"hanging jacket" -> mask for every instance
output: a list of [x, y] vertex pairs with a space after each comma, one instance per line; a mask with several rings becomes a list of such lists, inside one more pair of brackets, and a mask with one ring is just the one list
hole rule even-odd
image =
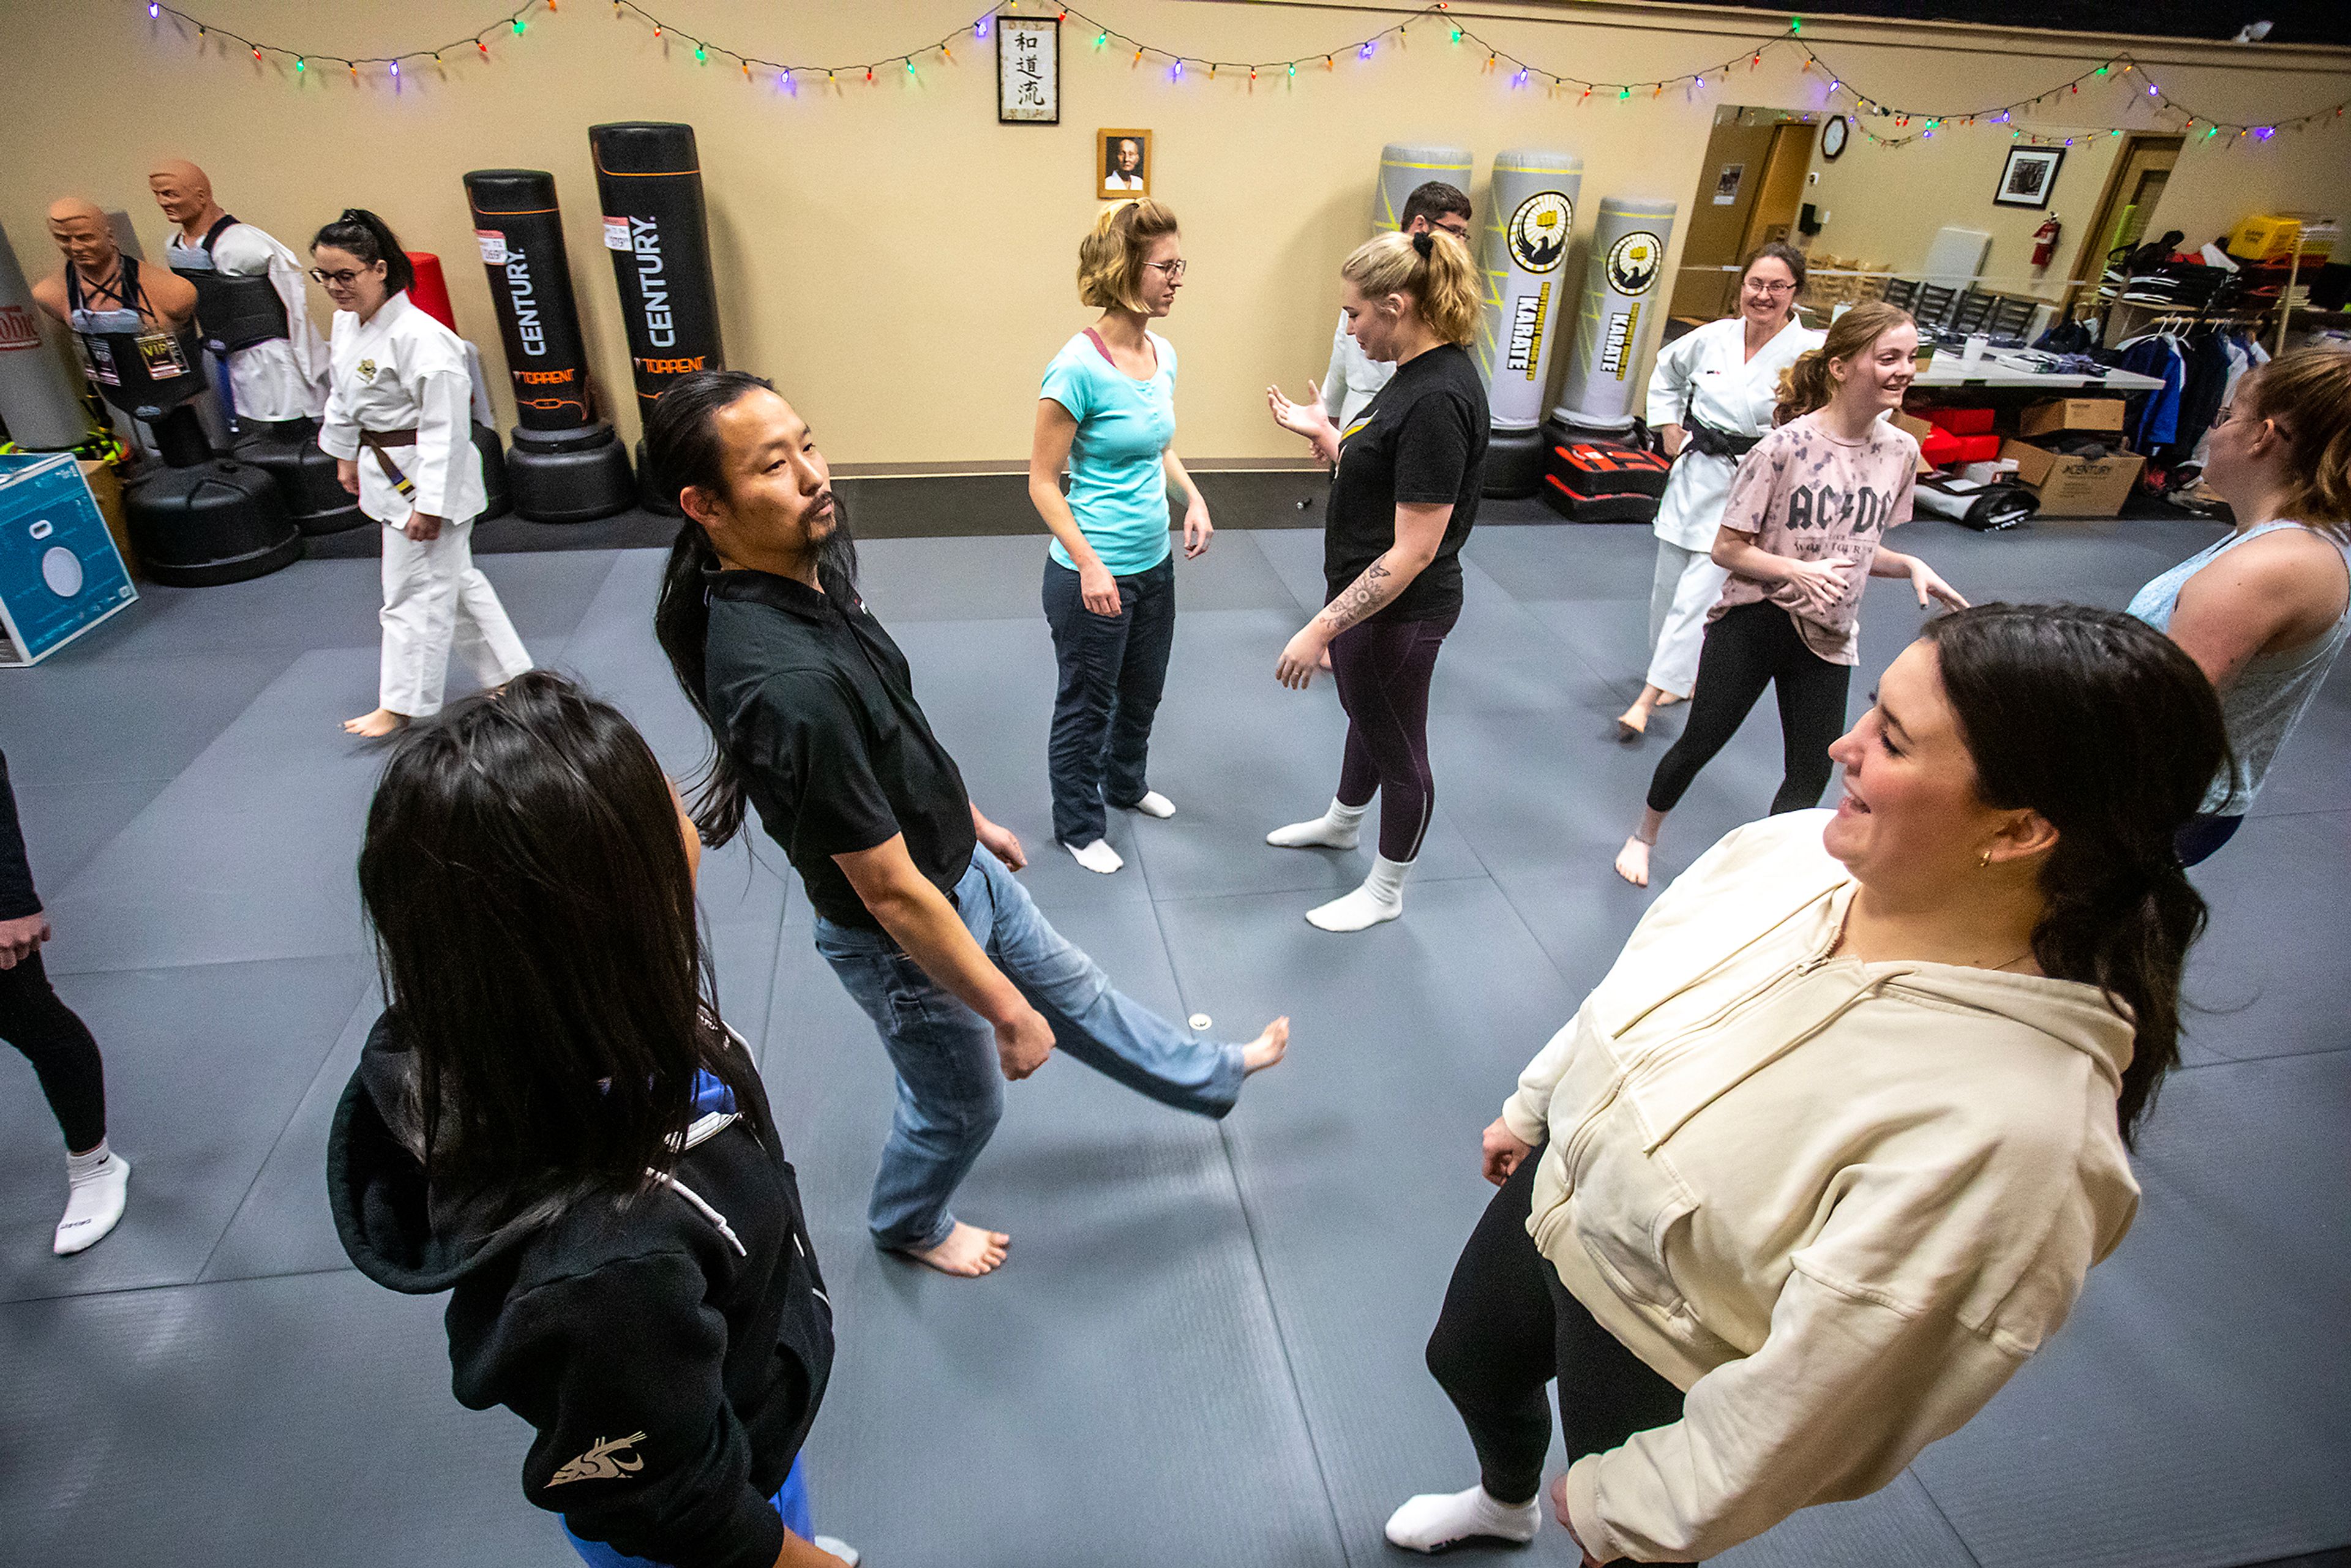
[[2134, 393], [2126, 402], [2126, 430], [2131, 450], [2147, 455], [2175, 439], [2185, 364], [2176, 340], [2168, 335], [2156, 332], [2127, 342], [2118, 369], [2159, 379], [2165, 384], [2158, 390]]
[[523, 1466], [523, 1493], [537, 1507], [561, 1513], [574, 1535], [678, 1568], [769, 1568], [782, 1548], [783, 1524], [768, 1500], [782, 1484], [821, 1402], [832, 1359], [831, 1312], [808, 1237], [792, 1169], [773, 1140], [735, 1112], [732, 1093], [712, 1074], [697, 1077], [696, 1113], [673, 1176], [623, 1202], [602, 1197], [488, 1219], [428, 1190], [420, 1159], [413, 1060], [389, 1014], [377, 1021], [336, 1113], [329, 1154], [329, 1192], [340, 1238], [355, 1266], [376, 1282], [408, 1294], [451, 1293], [445, 1318], [455, 1397], [470, 1409], [506, 1405], [537, 1430]]

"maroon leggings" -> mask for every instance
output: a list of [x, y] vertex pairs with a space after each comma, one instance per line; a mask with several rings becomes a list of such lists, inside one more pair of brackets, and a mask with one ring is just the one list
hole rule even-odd
[[1349, 807], [1368, 806], [1375, 792], [1382, 798], [1378, 852], [1392, 862], [1411, 862], [1416, 857], [1433, 813], [1435, 791], [1425, 736], [1429, 686], [1441, 643], [1458, 620], [1458, 612], [1438, 619], [1412, 621], [1371, 620], [1346, 630], [1330, 643], [1330, 652], [1340, 700], [1350, 720], [1337, 799]]

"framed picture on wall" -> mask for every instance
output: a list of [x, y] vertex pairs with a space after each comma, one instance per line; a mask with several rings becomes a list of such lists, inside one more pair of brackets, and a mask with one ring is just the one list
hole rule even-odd
[[1102, 200], [1149, 194], [1152, 161], [1152, 132], [1147, 130], [1113, 128], [1098, 130], [1094, 178]]
[[1055, 125], [1059, 124], [1059, 24], [1056, 18], [1032, 18], [1006, 16], [996, 18], [998, 61], [998, 122]]
[[1998, 204], [2040, 209], [2047, 207], [2065, 150], [2062, 147], [2033, 147], [2018, 145], [2010, 148], [1994, 201]]

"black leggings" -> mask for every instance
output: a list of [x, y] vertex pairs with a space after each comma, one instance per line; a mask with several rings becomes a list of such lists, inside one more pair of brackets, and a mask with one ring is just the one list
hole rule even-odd
[[1458, 618], [1458, 612], [1438, 619], [1413, 621], [1373, 620], [1347, 629], [1329, 646], [1339, 697], [1350, 721], [1336, 799], [1349, 807], [1366, 807], [1377, 792], [1382, 803], [1377, 852], [1389, 861], [1405, 862], [1415, 860], [1433, 815], [1434, 786], [1426, 737], [1428, 690], [1441, 644]]
[[1540, 1149], [1531, 1153], [1492, 1199], [1461, 1253], [1426, 1350], [1426, 1364], [1463, 1418], [1479, 1461], [1481, 1485], [1499, 1501], [1521, 1505], [1538, 1495], [1550, 1445], [1551, 1421], [1543, 1386], [1556, 1375], [1562, 1434], [1569, 1461], [1617, 1448], [1635, 1434], [1671, 1424], [1682, 1416], [1683, 1393], [1626, 1349], [1573, 1298], [1525, 1230]]
[[1851, 667], [1822, 659], [1806, 646], [1789, 612], [1765, 601], [1734, 607], [1708, 624], [1683, 735], [1661, 759], [1653, 776], [1646, 804], [1658, 813], [1673, 810], [1701, 768], [1730, 740], [1770, 684], [1775, 686], [1783, 735], [1783, 780], [1771, 805], [1772, 814], [1816, 807], [1834, 772], [1827, 748], [1843, 734]]
[[80, 1019], [57, 998], [48, 981], [37, 949], [0, 974], [0, 1035], [31, 1061], [70, 1152], [88, 1152], [105, 1139], [106, 1126], [102, 1060], [94, 1040]]

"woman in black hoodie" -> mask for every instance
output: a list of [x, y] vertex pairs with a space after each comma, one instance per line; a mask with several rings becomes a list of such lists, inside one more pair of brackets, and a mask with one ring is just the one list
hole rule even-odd
[[411, 734], [390, 760], [370, 813], [359, 877], [389, 1000], [339, 1107], [329, 1151], [329, 1185], [340, 1239], [362, 1273], [403, 1293], [452, 1292], [446, 1318], [456, 1397], [470, 1408], [506, 1405], [538, 1430], [522, 1469], [528, 1500], [560, 1515], [574, 1549], [590, 1564], [659, 1563], [686, 1568], [837, 1568], [856, 1554], [811, 1532], [798, 1458], [825, 1388], [832, 1354], [831, 1310], [760, 1080], [744, 1045], [719, 1020], [695, 919], [699, 840], [646, 744], [618, 713], [551, 674], [531, 673]]

